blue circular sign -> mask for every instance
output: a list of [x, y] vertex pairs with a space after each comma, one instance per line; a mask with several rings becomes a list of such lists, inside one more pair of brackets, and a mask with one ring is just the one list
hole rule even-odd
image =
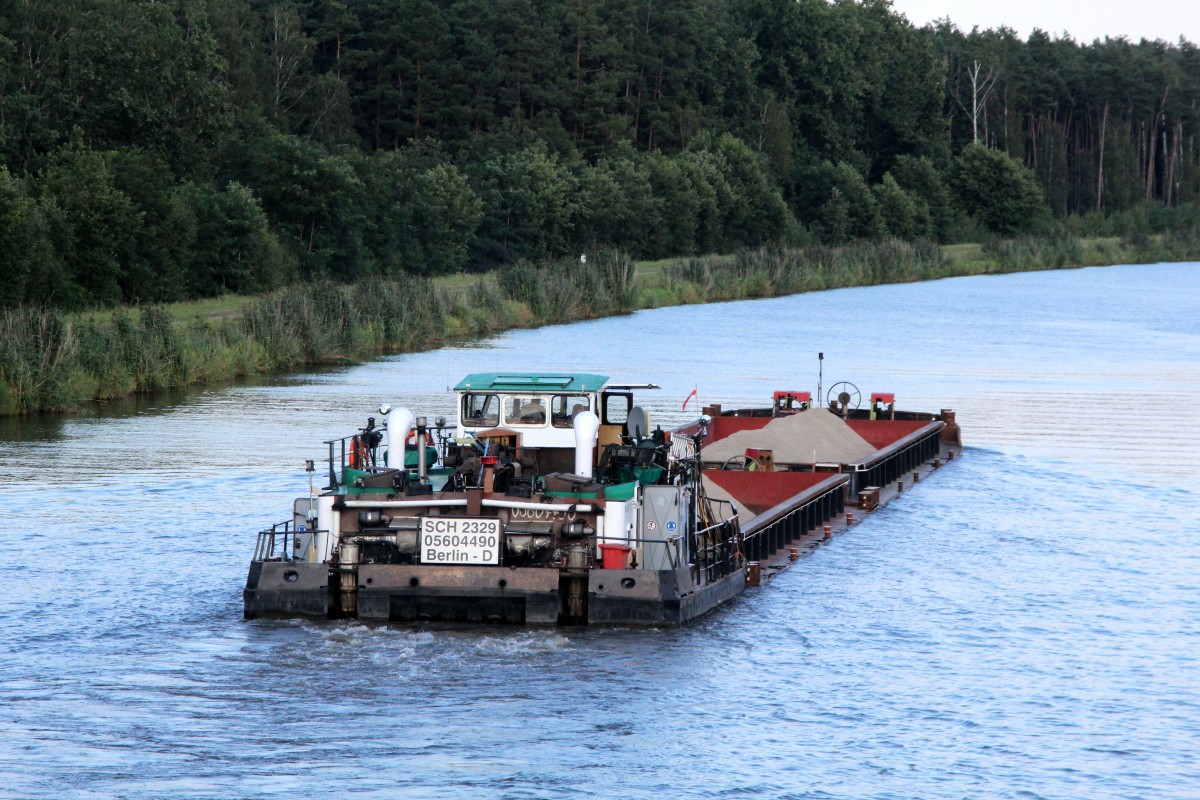
[[668, 533], [674, 533], [677, 529], [678, 525], [676, 521], [672, 520], [668, 520], [665, 526]]

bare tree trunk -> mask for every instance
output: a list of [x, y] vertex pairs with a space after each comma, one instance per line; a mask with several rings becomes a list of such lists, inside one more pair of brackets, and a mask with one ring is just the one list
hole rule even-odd
[[1029, 113], [1029, 152], [1026, 158], [1026, 162], [1036, 173], [1038, 165], [1038, 116], [1031, 110]]
[[518, 80], [515, 86], [516, 90], [514, 110], [514, 115], [516, 118], [517, 127], [518, 131], [523, 130], [524, 114], [522, 96], [522, 83]]
[[[270, 46], [270, 57], [274, 75], [274, 92], [273, 103], [276, 113], [287, 112], [303, 97], [309, 86], [293, 87], [309, 58], [311, 43], [303, 33], [297, 12], [276, 6], [271, 9], [267, 32]], [[294, 98], [289, 96], [294, 92]]]
[[998, 69], [994, 66], [988, 68], [987, 74], [981, 77], [982, 66], [977, 59], [966, 71], [971, 87], [970, 107], [969, 108], [955, 92], [954, 97], [959, 106], [970, 116], [974, 142], [979, 142], [979, 121], [981, 113], [986, 114], [985, 108], [988, 100], [995, 87], [998, 76]]
[[1103, 110], [1100, 130], [1099, 153], [1097, 174], [1096, 197], [1096, 207], [1098, 211], [1103, 211], [1103, 182], [1104, 154], [1106, 138], [1106, 128], [1109, 105], [1106, 101]]
[[415, 87], [416, 91], [415, 114], [415, 129], [414, 138], [421, 138], [422, 118], [423, 83], [422, 79], [423, 61], [418, 61], [416, 65]]
[[1062, 199], [1062, 207], [1065, 214], [1071, 212], [1071, 166], [1072, 162], [1071, 155], [1071, 137], [1077, 135], [1074, 124], [1074, 115], [1069, 112], [1064, 112], [1065, 120], [1062, 125], [1063, 130], [1061, 151], [1063, 168]]
[[762, 111], [759, 117], [759, 123], [756, 140], [756, 148], [759, 153], [763, 152], [765, 141], [765, 132], [770, 104], [769, 97], [763, 104]]
[[576, 109], [580, 116], [576, 118], [573, 124], [573, 139], [578, 144], [582, 139], [582, 133], [580, 121], [583, 117], [582, 59], [583, 41], [582, 18], [582, 9], [579, 10], [580, 17], [578, 21], [576, 34], [575, 73]]
[[[639, 69], [639, 80], [637, 104], [637, 114], [635, 120], [635, 136], [640, 138], [640, 134], [639, 129], [643, 94], [646, 77], [646, 73], [645, 54], [643, 52], [643, 59]], [[651, 20], [653, 9], [653, 0], [647, 0], [646, 5], [646, 9], [645, 24], [643, 33], [644, 37], [644, 41], [648, 42], [651, 31]], [[652, 134], [650, 138], [651, 143], [647, 149], [652, 151]]]
[[[1181, 155], [1182, 121], [1177, 118], [1171, 126], [1171, 138], [1169, 150], [1169, 155], [1166, 166], [1166, 173], [1164, 189], [1165, 199], [1165, 205], [1168, 207], [1172, 206], [1177, 194], [1176, 177]], [[1164, 129], [1164, 149], [1167, 149], [1166, 132]]]
[[639, 69], [639, 74], [635, 104], [634, 120], [633, 131], [636, 145], [640, 139], [640, 127], [644, 77], [644, 64]]
[[1138, 138], [1137, 136], [1138, 147], [1137, 162], [1138, 176], [1143, 182], [1143, 195], [1146, 190], [1146, 152], [1147, 148], [1146, 143], [1146, 121], [1142, 119], [1138, 121]]
[[1009, 143], [1011, 139], [1010, 130], [1009, 97], [1009, 93], [1006, 88], [1003, 109], [1004, 144], [1003, 148], [1007, 153]]
[[1147, 200], [1152, 199], [1156, 183], [1155, 179], [1157, 174], [1156, 166], [1157, 130], [1162, 124], [1169, 92], [1169, 83], [1165, 88], [1158, 112], [1155, 116], [1151, 128], [1147, 131], [1148, 147], [1148, 154], [1146, 162], [1146, 192], [1145, 196]]
[[[403, 102], [405, 87], [405, 82], [403, 71], [398, 69], [396, 75], [396, 81], [397, 97], [394, 109], [394, 124], [392, 150], [399, 150], [402, 142], [400, 130], [400, 126], [403, 110]], [[398, 42], [395, 48], [395, 53], [399, 62], [401, 54]]]

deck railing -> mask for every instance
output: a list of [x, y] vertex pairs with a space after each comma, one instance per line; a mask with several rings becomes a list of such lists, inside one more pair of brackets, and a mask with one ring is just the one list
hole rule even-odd
[[350, 442], [355, 438], [354, 434], [336, 439], [328, 440], [324, 442], [328, 447], [328, 457], [327, 461], [329, 488], [339, 486], [340, 476], [343, 476], [348, 465], [348, 458], [350, 451]]
[[[293, 520], [286, 521], [274, 524], [269, 528], [258, 532], [253, 561], [271, 561], [275, 560], [286, 561], [292, 560], [292, 548], [288, 545], [294, 541]], [[282, 552], [280, 556], [275, 556], [276, 544], [282, 544]]]
[[725, 576], [742, 567], [743, 551], [744, 546], [737, 518], [723, 520], [697, 532], [695, 537], [694, 564], [694, 578], [699, 583], [706, 584]]

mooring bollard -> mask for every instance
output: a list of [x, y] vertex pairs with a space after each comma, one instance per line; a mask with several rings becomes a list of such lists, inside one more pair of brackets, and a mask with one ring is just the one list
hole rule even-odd
[[831, 539], [832, 535], [832, 530], [831, 526], [827, 525], [824, 528], [824, 539], [827, 540]]
[[920, 475], [919, 471], [914, 471], [913, 476], [913, 484], [919, 482], [920, 476]]
[[936, 469], [940, 468], [941, 464], [941, 460], [940, 457], [934, 459], [933, 464], [933, 468]]
[[904, 482], [902, 479], [897, 481], [897, 493], [899, 494], [903, 492], [904, 488]]
[[791, 561], [797, 560], [799, 556], [798, 548], [794, 547], [789, 549], [789, 557]]
[[761, 585], [761, 566], [759, 561], [748, 561], [748, 570], [747, 583], [752, 586], [757, 586]]
[[852, 512], [846, 512], [846, 525], [849, 526], [853, 524], [854, 520], [854, 516]]

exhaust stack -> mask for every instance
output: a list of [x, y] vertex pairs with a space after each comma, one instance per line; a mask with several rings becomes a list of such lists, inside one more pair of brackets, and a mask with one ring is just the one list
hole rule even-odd
[[576, 415], [573, 421], [573, 425], [575, 437], [575, 463], [574, 474], [589, 479], [593, 477], [594, 449], [600, 422], [596, 414], [590, 411], [583, 411]]
[[390, 411], [386, 416], [386, 420], [388, 440], [388, 467], [404, 470], [404, 452], [405, 442], [414, 424], [414, 415], [407, 408], [397, 408]]

